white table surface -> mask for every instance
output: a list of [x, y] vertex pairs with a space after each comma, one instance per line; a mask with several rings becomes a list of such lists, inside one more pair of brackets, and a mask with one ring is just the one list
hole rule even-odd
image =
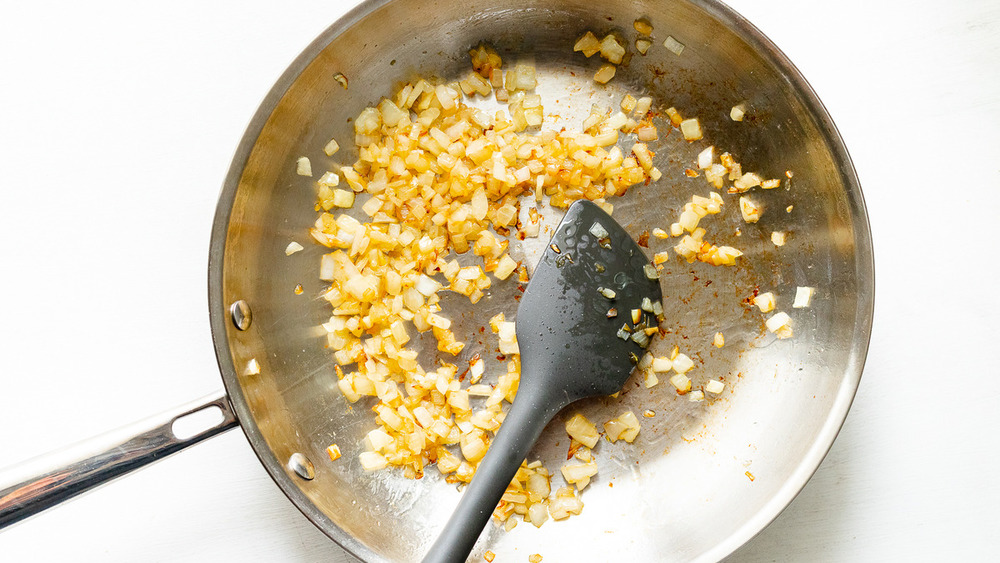
[[[135, 3], [118, 0], [7, 3], [0, 18], [0, 368], [0, 466], [5, 466], [185, 402], [220, 388], [207, 320], [206, 267], [210, 227], [221, 181], [246, 123], [273, 82], [302, 48], [350, 6], [333, 0]], [[733, 6], [763, 30], [800, 68], [831, 112], [853, 156], [869, 207], [877, 265], [876, 315], [867, 366], [855, 404], [832, 451], [802, 493], [772, 525], [733, 556], [732, 561], [995, 560], [1000, 549], [1000, 482], [997, 478], [1000, 417], [1000, 269], [995, 256], [1000, 205], [1000, 5], [995, 0], [802, 2], [795, 0], [731, 0]], [[238, 429], [1, 533], [0, 558], [5, 561], [346, 561], [353, 560], [301, 516], [267, 476]]]

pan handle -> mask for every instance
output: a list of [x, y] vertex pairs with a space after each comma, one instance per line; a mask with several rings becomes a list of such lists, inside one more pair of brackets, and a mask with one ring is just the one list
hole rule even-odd
[[237, 426], [238, 422], [225, 392], [220, 391], [214, 394], [63, 449], [52, 452], [0, 471], [0, 530], [46, 509], [201, 441]]

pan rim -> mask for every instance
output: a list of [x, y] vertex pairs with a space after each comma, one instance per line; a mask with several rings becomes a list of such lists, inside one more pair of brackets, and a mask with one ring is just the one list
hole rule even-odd
[[[858, 292], [855, 326], [847, 369], [828, 415], [806, 454], [774, 496], [729, 536], [697, 557], [697, 561], [716, 561], [727, 557], [764, 530], [799, 494], [828, 454], [845, 421], [858, 388], [869, 348], [874, 314], [875, 277], [874, 256], [869, 217], [857, 173], [846, 146], [832, 118], [812, 87], [794, 64], [763, 32], [729, 6], [717, 0], [687, 0], [695, 7], [721, 23], [746, 42], [788, 83], [790, 94], [798, 96], [830, 150], [847, 193], [853, 224]], [[394, 0], [364, 0], [322, 32], [296, 57], [271, 88], [252, 117], [238, 145], [223, 183], [213, 222], [208, 263], [208, 300], [210, 323], [216, 358], [229, 401], [254, 452], [278, 487], [307, 518], [331, 539], [354, 556], [365, 561], [388, 561], [379, 554], [340, 527], [319, 510], [291, 479], [282, 463], [273, 454], [251, 413], [232, 360], [228, 336], [228, 305], [223, 298], [224, 252], [232, 209], [244, 168], [267, 121], [285, 93], [301, 73], [330, 42], [357, 23]]]

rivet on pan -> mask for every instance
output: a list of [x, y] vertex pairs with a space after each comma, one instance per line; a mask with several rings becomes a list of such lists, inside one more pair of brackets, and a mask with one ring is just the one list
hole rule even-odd
[[248, 304], [242, 300], [237, 300], [230, 307], [231, 318], [236, 328], [242, 331], [246, 330], [251, 326], [252, 314]]
[[313, 464], [301, 453], [295, 453], [290, 456], [287, 467], [300, 477], [306, 480], [312, 480], [315, 476]]

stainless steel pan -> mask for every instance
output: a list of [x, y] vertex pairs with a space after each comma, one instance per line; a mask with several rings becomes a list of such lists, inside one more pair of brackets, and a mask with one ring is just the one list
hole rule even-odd
[[[656, 346], [699, 350], [699, 369], [725, 379], [728, 389], [720, 399], [693, 404], [662, 385], [647, 390], [631, 383], [619, 399], [594, 400], [572, 408], [600, 421], [628, 408], [653, 411], [634, 446], [599, 445], [599, 476], [583, 494], [584, 514], [564, 522], [487, 531], [473, 556], [489, 548], [503, 562], [538, 552], [555, 560], [716, 560], [728, 555], [768, 524], [796, 495], [823, 459], [843, 422], [859, 382], [871, 325], [874, 287], [871, 241], [861, 190], [845, 147], [823, 106], [792, 64], [755, 28], [725, 6], [714, 1], [507, 1], [485, 6], [429, 0], [367, 1], [339, 20], [310, 45], [278, 81], [254, 117], [236, 153], [217, 208], [209, 264], [211, 324], [225, 392], [76, 449], [5, 472], [0, 481], [0, 523], [14, 521], [119, 474], [234, 426], [238, 421], [267, 470], [290, 499], [326, 534], [357, 556], [370, 561], [418, 561], [456, 503], [460, 493], [430, 472], [417, 482], [390, 471], [366, 473], [354, 462], [371, 422], [362, 402], [349, 407], [337, 390], [330, 357], [316, 328], [328, 317], [316, 268], [323, 250], [315, 246], [288, 258], [282, 250], [315, 220], [310, 181], [295, 174], [295, 159], [308, 154], [317, 168], [353, 162], [351, 117], [415, 75], [455, 77], [468, 69], [467, 49], [484, 40], [495, 44], [506, 59], [534, 58], [548, 115], [558, 113], [565, 124], [577, 123], [593, 102], [614, 106], [625, 92], [651, 94], [661, 108], [672, 106], [701, 119], [706, 140], [689, 145], [675, 132], [652, 144], [664, 179], [634, 189], [615, 203], [615, 217], [635, 233], [672, 222], [691, 195], [708, 193], [706, 181], [682, 173], [708, 143], [733, 153], [744, 166], [772, 178], [795, 172], [782, 189], [754, 194], [768, 209], [759, 224], [745, 225], [732, 204], [716, 225], [717, 241], [742, 248], [748, 258], [736, 269], [672, 262], [663, 278], [670, 334]], [[652, 22], [657, 41], [647, 57], [635, 56], [607, 87], [596, 88], [590, 78], [598, 63], [571, 51], [581, 31], [620, 31], [631, 40], [633, 19], [643, 16]], [[794, 311], [796, 337], [776, 342], [762, 330], [761, 316], [743, 302], [756, 289], [772, 291], [787, 305], [800, 285], [818, 288], [811, 308]], [[445, 308], [470, 331], [496, 310], [514, 311], [506, 285], [474, 311], [448, 301]], [[554, 468], [564, 459], [567, 445], [558, 418], [531, 454]], [[181, 438], [175, 433], [179, 416], [215, 410], [217, 419]], [[728, 109], [742, 101], [750, 109], [744, 123], [731, 122]], [[670, 34], [686, 46], [680, 57], [658, 45]], [[320, 150], [331, 136], [346, 148], [329, 160]], [[768, 239], [772, 230], [788, 231], [789, 244], [777, 250]], [[345, 457], [331, 464], [323, 450], [336, 441]], [[715, 350], [708, 343], [718, 329], [726, 333], [727, 347]], [[514, 251], [530, 260], [538, 248], [520, 244]], [[247, 374], [251, 359], [260, 365], [260, 374]], [[291, 292], [297, 283], [305, 286], [303, 297]], [[346, 90], [334, 76], [347, 76]]]

